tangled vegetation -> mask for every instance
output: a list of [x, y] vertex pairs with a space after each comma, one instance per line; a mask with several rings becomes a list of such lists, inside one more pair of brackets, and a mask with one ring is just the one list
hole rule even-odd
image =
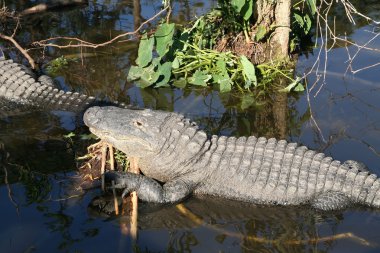
[[[274, 31], [274, 27], [267, 27], [263, 24], [257, 24], [258, 20], [254, 16], [253, 8], [255, 0], [236, 0], [232, 1], [220, 0], [218, 8], [195, 20], [189, 28], [165, 22], [159, 25], [156, 31], [152, 34], [145, 33], [141, 38], [135, 66], [131, 67], [128, 76], [128, 81], [135, 81], [138, 86], [144, 88], [149, 86], [156, 87], [163, 87], [171, 85], [182, 88], [188, 85], [205, 86], [214, 85], [222, 92], [229, 92], [235, 87], [242, 91], [257, 88], [267, 88], [271, 82], [279, 75], [289, 79], [290, 84], [282, 91], [303, 91], [303, 86], [285, 61], [281, 60], [275, 61], [268, 59], [267, 54], [262, 48], [266, 48]], [[310, 36], [315, 8], [315, 0], [302, 0], [293, 6], [290, 43], [289, 47], [291, 52], [300, 49], [303, 38]]]

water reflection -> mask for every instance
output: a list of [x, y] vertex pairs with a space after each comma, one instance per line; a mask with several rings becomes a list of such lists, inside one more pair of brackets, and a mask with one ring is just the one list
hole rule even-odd
[[[343, 240], [352, 243], [366, 245], [371, 243], [364, 239], [350, 233], [339, 233], [339, 227], [344, 219], [343, 213], [338, 212], [332, 213], [322, 213], [303, 207], [276, 207], [256, 206], [228, 200], [208, 198], [197, 198], [193, 197], [181, 204], [168, 206], [158, 206], [146, 204], [140, 204], [138, 224], [140, 235], [136, 246], [141, 250], [146, 250], [150, 252], [155, 252], [160, 249], [166, 252], [177, 251], [202, 252], [209, 248], [214, 251], [269, 252], [326, 252], [333, 249], [337, 240]], [[117, 225], [123, 232], [129, 225], [129, 215], [117, 216], [112, 215], [107, 218], [105, 211], [113, 210], [113, 196], [97, 196], [91, 203], [88, 209], [91, 216], [108, 220]], [[145, 232], [163, 228], [170, 230], [167, 248], [164, 243], [152, 246], [144, 244]], [[108, 209], [104, 211], [104, 205], [108, 205]]]

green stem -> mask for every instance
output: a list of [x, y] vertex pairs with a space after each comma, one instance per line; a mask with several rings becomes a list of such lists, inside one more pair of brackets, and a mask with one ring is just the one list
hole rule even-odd
[[246, 43], [250, 43], [251, 41], [248, 33], [249, 27], [250, 26], [248, 26], [246, 21], [244, 21], [244, 25], [243, 30], [245, 36], [246, 42]]
[[258, 69], [267, 68], [275, 72], [275, 73], [279, 73], [280, 74], [286, 78], [293, 82], [294, 81], [295, 81], [294, 79], [290, 77], [282, 71], [279, 69], [266, 64], [260, 64], [260, 65], [256, 67], [260, 68]]

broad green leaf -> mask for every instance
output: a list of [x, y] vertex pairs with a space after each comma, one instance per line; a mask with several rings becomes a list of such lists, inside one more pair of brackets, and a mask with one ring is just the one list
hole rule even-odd
[[[249, 85], [252, 84], [255, 86], [257, 86], [257, 78], [255, 72], [255, 68], [253, 64], [248, 60], [246, 56], [245, 57], [244, 55], [240, 57], [240, 61], [243, 67], [243, 73], [248, 81], [250, 81]], [[247, 86], [248, 83], [246, 83], [246, 86]], [[244, 87], [247, 88], [249, 88], [248, 87]]]
[[248, 78], [247, 80], [245, 80], [244, 88], [247, 89], [251, 87], [252, 83], [252, 80], [251, 82]]
[[148, 39], [146, 34], [144, 34], [141, 39], [140, 42], [138, 52], [138, 57], [136, 60], [137, 65], [142, 68], [147, 66], [152, 60], [152, 54], [154, 43], [154, 38], [152, 37]]
[[247, 2], [246, 0], [246, 4], [243, 7], [240, 13], [243, 16], [244, 20], [248, 21], [251, 17], [253, 12], [253, 0], [248, 0]]
[[219, 89], [221, 93], [226, 92], [232, 91], [231, 90], [233, 82], [232, 81], [228, 75], [228, 74], [223, 75], [219, 74], [214, 74], [213, 76], [212, 74], [213, 81], [218, 84], [219, 84]]
[[259, 24], [258, 29], [255, 35], [255, 41], [259, 41], [264, 38], [267, 33], [265, 26], [261, 25], [260, 26]]
[[153, 70], [158, 66], [160, 65], [161, 58], [153, 58], [152, 63], [147, 67], [145, 68], [149, 68]]
[[229, 77], [227, 78], [222, 79], [219, 83], [219, 88], [221, 93], [227, 92], [231, 91], [232, 86], [232, 82], [230, 78]]
[[241, 103], [241, 109], [244, 110], [248, 108], [254, 104], [255, 102], [255, 98], [248, 94], [244, 94], [246, 95], [243, 95]]
[[316, 12], [316, 0], [306, 0], [306, 3], [309, 9], [311, 14], [313, 15], [311, 16], [314, 16]]
[[[296, 91], [303, 91], [304, 89], [301, 83], [300, 82], [301, 78], [299, 77], [298, 76], [295, 80], [286, 87], [282, 89], [278, 90], [281, 92], [287, 92], [287, 93], [294, 89]], [[301, 84], [301, 88], [300, 86]]]
[[217, 71], [223, 75], [227, 75], [225, 74], [229, 75], [227, 73], [226, 62], [223, 60], [219, 59], [218, 61], [217, 59], [216, 65]]
[[303, 19], [304, 19], [305, 24], [304, 31], [305, 35], [308, 34], [312, 26], [312, 22], [309, 16], [309, 15], [306, 14]]
[[172, 68], [174, 69], [178, 69], [180, 65], [180, 61], [178, 57], [176, 56], [172, 63]]
[[207, 82], [211, 79], [212, 76], [204, 73], [204, 72], [197, 70], [195, 72], [192, 77], [188, 78], [188, 82], [195, 85], [203, 86], [207, 86]]
[[159, 74], [157, 73], [152, 73], [154, 74], [148, 73], [147, 72], [145, 76], [144, 74], [141, 78], [141, 79], [135, 81], [137, 87], [144, 88], [148, 87], [154, 84], [157, 80], [159, 76]]
[[170, 62], [166, 62], [160, 66], [159, 67], [157, 71], [160, 75], [161, 76], [163, 76], [163, 79], [157, 83], [156, 83], [155, 87], [167, 87], [171, 76], [172, 63]]
[[237, 13], [240, 13], [241, 10], [244, 5], [246, 4], [246, 0], [231, 0], [231, 4], [234, 9]]
[[[158, 66], [160, 59], [156, 58], [154, 58], [149, 66], [142, 68], [138, 66], [131, 66], [127, 78], [128, 81], [134, 81], [139, 79], [143, 77], [144, 75], [144, 79], [149, 80], [150, 80], [150, 77], [148, 76], [154, 76], [156, 66]], [[155, 79], [154, 83], [156, 81]]]
[[142, 73], [141, 74], [140, 78], [136, 81], [136, 85], [141, 88], [145, 88], [154, 84], [158, 79], [160, 75], [160, 73], [154, 70], [156, 66], [153, 65], [155, 64], [152, 64], [145, 68], [141, 68]]
[[156, 50], [159, 56], [161, 57], [166, 54], [170, 45], [173, 43], [173, 37], [175, 25], [174, 23], [169, 24], [165, 23], [159, 26], [156, 31], [154, 36], [156, 40]]
[[186, 86], [187, 82], [184, 78], [179, 78], [181, 79], [175, 80], [173, 81], [173, 85], [176, 87], [180, 88], [184, 88]]
[[295, 21], [298, 25], [300, 28], [304, 29], [304, 20], [303, 20], [302, 16], [297, 13], [293, 13], [295, 20]]
[[299, 82], [298, 84], [294, 89], [294, 91], [299, 92], [301, 92], [305, 90], [304, 86]]
[[289, 49], [290, 47], [290, 52], [294, 52], [296, 48], [297, 44], [296, 45], [296, 40], [293, 38], [290, 42]]
[[131, 66], [131, 68], [129, 70], [127, 78], [127, 81], [133, 81], [139, 79], [143, 73], [143, 69], [141, 67], [135, 66]]
[[160, 73], [156, 72], [146, 69], [143, 70], [145, 70], [143, 75], [142, 75], [140, 80], [147, 84], [142, 87], [143, 88], [144, 88], [151, 85], [155, 83], [160, 76]]

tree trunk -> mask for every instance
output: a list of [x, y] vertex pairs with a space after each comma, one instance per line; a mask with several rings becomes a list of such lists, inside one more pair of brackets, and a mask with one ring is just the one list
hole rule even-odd
[[[254, 15], [253, 19], [254, 23], [251, 27], [250, 32], [250, 36], [253, 41], [247, 42], [242, 32], [238, 34], [232, 34], [226, 38], [223, 38], [218, 41], [215, 49], [219, 51], [231, 51], [237, 55], [244, 55], [255, 64], [259, 64], [277, 61], [287, 60], [289, 53], [290, 15], [291, 17], [291, 0], [256, 0], [254, 8]], [[261, 31], [265, 31], [257, 41], [255, 41], [257, 32], [263, 33]]]
[[266, 49], [266, 61], [278, 60], [287, 59], [289, 51], [289, 42], [290, 22], [290, 18], [291, 0], [275, 0], [271, 1], [267, 0], [258, 0], [256, 3], [256, 22], [254, 28], [255, 31], [259, 26], [264, 27], [268, 31], [274, 30], [270, 37], [269, 45]]
[[289, 44], [290, 22], [290, 18], [291, 0], [277, 0], [275, 8], [275, 29], [274, 34], [270, 42], [271, 44], [272, 55], [271, 55], [273, 59], [280, 60], [288, 58], [289, 48]]
[[141, 13], [141, 7], [140, 0], [133, 0], [133, 12], [134, 24], [134, 28], [135, 30], [140, 26], [142, 22]]

